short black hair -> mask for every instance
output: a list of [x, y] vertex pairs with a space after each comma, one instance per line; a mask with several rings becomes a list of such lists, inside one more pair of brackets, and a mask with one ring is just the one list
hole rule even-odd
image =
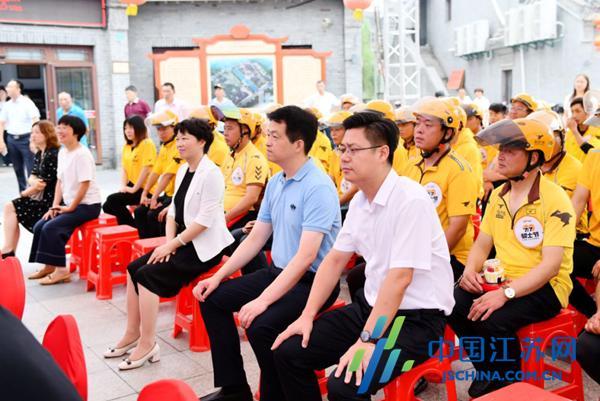
[[571, 101], [570, 106], [571, 109], [573, 106], [578, 104], [581, 105], [582, 109], [584, 107], [583, 98], [581, 97], [576, 97]]
[[382, 145], [387, 145], [389, 149], [389, 153], [387, 161], [391, 166], [393, 163], [394, 153], [398, 146], [399, 130], [396, 124], [390, 120], [376, 113], [366, 111], [354, 114], [343, 121], [343, 125], [346, 130], [354, 128], [364, 128], [366, 138], [373, 146]]
[[18, 86], [21, 92], [24, 90], [24, 85], [20, 80], [16, 79], [12, 79], [8, 82], [15, 82]]
[[483, 89], [478, 87], [479, 88], [475, 88], [474, 93], [477, 92], [481, 92], [483, 95], [484, 91]]
[[130, 85], [126, 87], [125, 90], [126, 91], [138, 92], [137, 88], [133, 85]]
[[174, 85], [170, 82], [166, 82], [161, 85], [163, 86], [167, 86], [171, 87], [172, 90], [175, 91], [175, 89]]
[[267, 118], [278, 123], [284, 122], [286, 125], [286, 135], [291, 143], [300, 140], [304, 140], [304, 153], [307, 155], [316, 139], [318, 128], [318, 120], [313, 114], [297, 106], [284, 106], [268, 114]]
[[190, 118], [182, 121], [175, 126], [175, 133], [187, 133], [195, 137], [198, 141], [203, 140], [205, 141], [204, 149], [204, 153], [208, 152], [212, 143], [213, 143], [214, 137], [213, 130], [206, 121], [196, 118]]
[[2, 91], [6, 92], [6, 89], [4, 85], [0, 85], [0, 91]]
[[436, 91], [434, 94], [435, 97], [438, 98], [443, 97], [445, 96], [445, 92], [440, 90], [441, 91]]
[[84, 122], [78, 117], [71, 115], [63, 115], [58, 121], [57, 125], [66, 125], [72, 128], [74, 133], [77, 137], [78, 141], [80, 141], [82, 137], [86, 134], [87, 128]]
[[508, 109], [506, 105], [502, 103], [491, 103], [488, 109], [489, 110], [498, 113], [506, 114], [508, 113]]
[[[134, 130], [136, 143], [139, 144], [143, 139], [147, 138], [147, 128], [145, 124], [144, 120], [141, 116], [137, 115], [133, 115], [126, 119], [123, 124], [123, 131], [127, 125], [131, 126]], [[124, 132], [124, 138], [127, 144], [132, 145], [134, 142], [128, 139]]]

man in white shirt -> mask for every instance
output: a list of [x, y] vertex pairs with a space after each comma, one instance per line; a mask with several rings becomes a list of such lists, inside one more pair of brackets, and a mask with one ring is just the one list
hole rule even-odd
[[158, 114], [170, 109], [172, 111], [178, 116], [179, 122], [187, 118], [189, 113], [188, 107], [186, 103], [176, 98], [175, 97], [175, 88], [173, 84], [169, 82], [166, 82], [162, 85], [161, 90], [162, 98], [158, 100], [155, 104], [154, 109], [154, 113]]
[[229, 107], [235, 107], [234, 103], [228, 98], [226, 96], [224, 88], [220, 83], [216, 83], [213, 88], [215, 97], [210, 101], [210, 106], [216, 106], [221, 109]]
[[[387, 383], [378, 383], [391, 352], [401, 351], [389, 381], [400, 375], [405, 361], [413, 359], [416, 366], [428, 359], [430, 342], [437, 340], [443, 335], [446, 319], [453, 309], [453, 279], [447, 243], [435, 209], [423, 187], [407, 178], [398, 176], [392, 168], [393, 155], [398, 143], [398, 129], [395, 124], [372, 113], [358, 113], [344, 120], [346, 132], [340, 147], [342, 169], [346, 178], [360, 189], [351, 202], [346, 219], [334, 245], [319, 267], [304, 312], [273, 343], [277, 370], [287, 401], [320, 401], [321, 397], [315, 371], [338, 363], [337, 369], [328, 378], [328, 396], [330, 400], [366, 400]], [[326, 313], [315, 320], [326, 299], [335, 287], [347, 263], [355, 252], [366, 259], [366, 285], [350, 305]], [[404, 317], [402, 330], [391, 349], [383, 349], [384, 342], [377, 339], [388, 337], [396, 317]], [[363, 377], [372, 356], [379, 359], [374, 375], [361, 386]], [[349, 365], [358, 351], [365, 353], [353, 380]]]
[[313, 107], [319, 110], [323, 117], [327, 117], [336, 108], [340, 108], [340, 102], [338, 98], [330, 92], [326, 92], [326, 85], [323, 80], [319, 80], [316, 84], [317, 92], [306, 99], [304, 103], [304, 108]]
[[40, 113], [38, 109], [30, 98], [22, 95], [23, 85], [19, 80], [10, 80], [6, 87], [7, 92], [11, 99], [4, 104], [0, 113], [0, 133], [6, 130], [7, 134], [7, 142], [0, 135], [0, 154], [6, 154], [7, 150], [11, 155], [11, 159], [18, 183], [19, 188], [19, 192], [25, 190], [27, 183], [27, 178], [31, 172], [33, 165], [33, 154], [29, 147], [30, 137], [32, 124], [40, 119]]
[[486, 127], [489, 123], [489, 108], [491, 103], [488, 98], [484, 96], [484, 90], [481, 88], [476, 88], [474, 91], [475, 98], [473, 99], [473, 103], [475, 103], [484, 114], [483, 117], [483, 126]]

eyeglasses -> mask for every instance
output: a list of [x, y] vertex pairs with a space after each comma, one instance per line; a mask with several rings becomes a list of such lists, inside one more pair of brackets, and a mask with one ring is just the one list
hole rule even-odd
[[359, 151], [373, 149], [381, 147], [386, 145], [378, 145], [369, 147], [359, 148], [354, 148], [348, 147], [344, 145], [339, 145], [337, 148], [341, 155], [347, 154], [352, 157], [355, 153]]

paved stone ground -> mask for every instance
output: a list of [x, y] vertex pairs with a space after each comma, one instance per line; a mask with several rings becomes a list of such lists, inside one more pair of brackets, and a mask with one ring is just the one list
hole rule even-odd
[[[110, 400], [135, 401], [138, 393], [147, 383], [164, 378], [176, 378], [186, 381], [200, 396], [213, 390], [212, 366], [209, 352], [197, 353], [188, 350], [188, 335], [184, 333], [176, 339], [172, 338], [174, 303], [161, 304], [158, 319], [158, 341], [161, 348], [161, 361], [132, 371], [120, 372], [117, 367], [120, 359], [102, 359], [102, 352], [120, 338], [125, 327], [125, 287], [114, 288], [112, 301], [98, 301], [93, 292], [85, 292], [85, 282], [76, 279], [71, 283], [47, 287], [41, 286], [32, 281], [27, 281], [27, 298], [23, 321], [40, 341], [45, 329], [57, 314], [71, 314], [76, 318], [82, 338], [88, 371], [89, 401], [106, 401]], [[2, 205], [17, 195], [16, 182], [12, 169], [0, 168], [0, 201]], [[258, 389], [259, 369], [249, 344], [243, 340], [242, 349], [247, 375], [253, 390]], [[34, 271], [38, 266], [26, 262], [31, 244], [31, 235], [23, 229], [21, 240], [17, 255], [22, 262], [25, 276]], [[98, 176], [104, 198], [117, 188], [119, 173], [114, 170], [99, 170]], [[423, 401], [446, 400], [444, 385], [433, 384], [420, 396]], [[586, 400], [598, 400], [600, 387], [585, 376]], [[457, 382], [458, 400], [465, 401], [469, 399], [466, 392], [469, 383]], [[454, 362], [453, 370], [463, 370], [471, 368], [470, 364]], [[347, 298], [347, 289], [343, 283], [342, 297]], [[381, 399], [380, 393], [374, 399]]]

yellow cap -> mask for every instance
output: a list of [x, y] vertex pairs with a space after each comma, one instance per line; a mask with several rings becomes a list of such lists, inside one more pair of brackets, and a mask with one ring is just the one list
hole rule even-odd
[[313, 107], [309, 107], [304, 109], [314, 115], [319, 121], [323, 116], [322, 114], [317, 108]]
[[344, 103], [349, 103], [353, 105], [355, 105], [359, 103], [359, 101], [357, 97], [351, 94], [345, 94], [340, 97], [340, 102], [343, 106]]
[[330, 115], [325, 122], [325, 126], [326, 125], [331, 128], [337, 128], [343, 125], [343, 121], [347, 118], [353, 115], [352, 114], [352, 113], [348, 111], [339, 111]]
[[449, 99], [436, 98], [432, 97], [425, 97], [420, 100], [412, 107], [414, 111], [412, 112], [417, 116], [422, 115], [435, 117], [441, 120], [444, 126], [458, 130], [460, 121], [456, 108], [461, 108], [455, 105], [453, 100]]
[[365, 111], [366, 107], [366, 104], [361, 102], [356, 104], [349, 109], [350, 112], [355, 113]]
[[178, 116], [171, 110], [168, 109], [162, 112], [153, 114], [149, 117], [150, 124], [154, 126], [175, 126], [179, 121]]
[[537, 103], [537, 107], [536, 111], [544, 110], [551, 111], [552, 111], [552, 104], [544, 100], [538, 100]]
[[543, 110], [535, 111], [527, 116], [526, 118], [535, 120], [545, 124], [553, 131], [558, 131], [563, 132], [564, 128], [560, 116], [556, 112], [549, 110]]
[[377, 100], [372, 100], [367, 103], [364, 111], [374, 111], [379, 113], [383, 115], [383, 117], [393, 121], [395, 120], [394, 107], [388, 102], [383, 100], [375, 99]]
[[538, 109], [538, 105], [536, 101], [534, 100], [532, 96], [527, 93], [523, 92], [516, 95], [512, 98], [511, 99], [511, 104], [516, 101], [522, 103], [532, 111], [534, 111]]
[[416, 122], [416, 118], [411, 108], [407, 106], [403, 106], [395, 110], [395, 122], [398, 124], [406, 123], [411, 122], [415, 123]]

